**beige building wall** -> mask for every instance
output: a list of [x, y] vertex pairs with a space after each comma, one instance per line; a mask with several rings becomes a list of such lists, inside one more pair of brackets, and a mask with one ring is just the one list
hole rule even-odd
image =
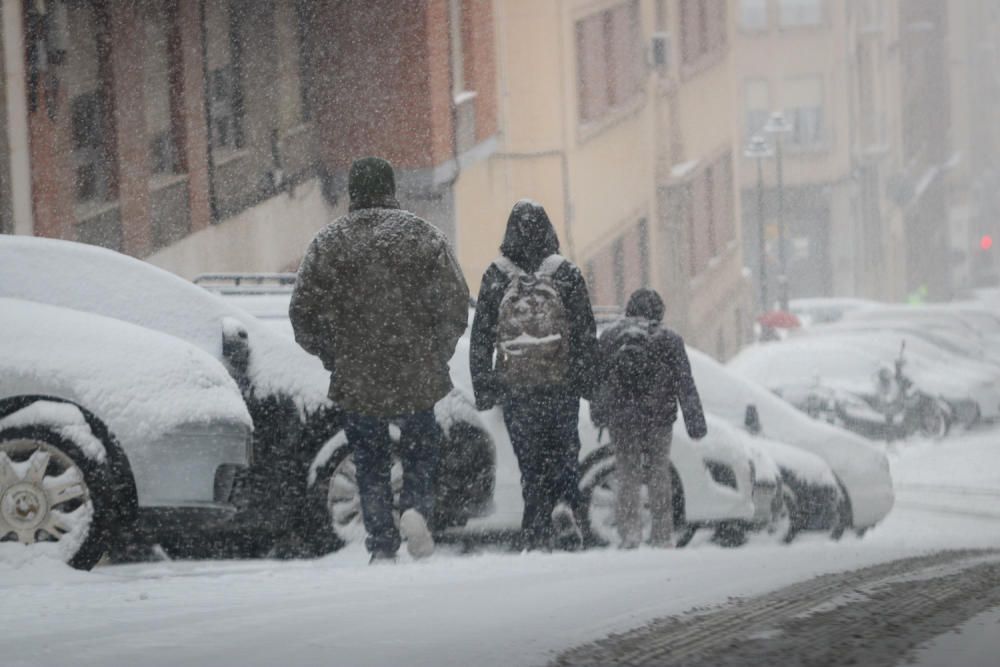
[[[784, 2], [780, 0], [738, 0], [734, 21], [736, 36], [735, 78], [738, 94], [736, 125], [743, 145], [759, 129], [753, 121], [767, 118], [756, 110], [783, 111], [797, 131], [782, 138], [786, 239], [790, 291], [793, 297], [830, 295], [898, 298], [897, 276], [903, 276], [905, 259], [892, 257], [892, 238], [900, 232], [900, 211], [887, 198], [888, 180], [895, 171], [900, 143], [888, 134], [899, 125], [898, 0]], [[772, 157], [764, 162], [766, 199], [765, 234], [769, 244], [771, 297], [776, 296], [775, 274], [782, 270], [777, 263], [777, 162]], [[741, 158], [740, 178], [744, 199], [754, 204], [743, 209], [744, 225], [756, 247], [758, 213], [756, 209], [757, 170], [754, 160]], [[820, 109], [819, 133], [809, 132], [811, 108]]]
[[[590, 116], [592, 100], [579, 88], [599, 63], [580, 55], [580, 34], [610, 11], [615, 31], [624, 28], [615, 12], [632, 11], [629, 0], [496, 0], [500, 131], [500, 148], [479, 173], [462, 175], [469, 192], [485, 193], [484, 198], [456, 196], [459, 257], [475, 290], [483, 272], [497, 253], [511, 205], [519, 198], [531, 198], [544, 205], [559, 234], [563, 253], [575, 261], [587, 275], [593, 301], [598, 305], [620, 305], [632, 290], [645, 284], [659, 290], [667, 303], [668, 319], [693, 344], [721, 357], [732, 355], [746, 339], [749, 326], [748, 288], [743, 275], [738, 225], [729, 214], [730, 237], [697, 275], [688, 274], [685, 239], [675, 237], [682, 222], [664, 196], [665, 190], [699, 174], [733, 150], [731, 76], [728, 49], [695, 71], [681, 73], [680, 2], [637, 1], [638, 32], [623, 46], [637, 58], [635, 89], [627, 88], [631, 81], [609, 83], [633, 92], [594, 117]], [[735, 212], [739, 207], [734, 165], [730, 165], [731, 181], [726, 193], [719, 193], [720, 208]], [[667, 65], [652, 62], [651, 40], [655, 34], [667, 33]], [[709, 0], [714, 9], [732, 11], [729, 0]]]

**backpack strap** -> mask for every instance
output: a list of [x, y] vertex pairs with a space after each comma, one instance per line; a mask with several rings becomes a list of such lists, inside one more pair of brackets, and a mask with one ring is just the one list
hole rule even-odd
[[508, 258], [503, 255], [501, 255], [492, 262], [497, 267], [510, 278], [524, 274], [524, 271]]
[[540, 266], [536, 274], [546, 276], [552, 276], [562, 265], [567, 259], [556, 252], [545, 259]]

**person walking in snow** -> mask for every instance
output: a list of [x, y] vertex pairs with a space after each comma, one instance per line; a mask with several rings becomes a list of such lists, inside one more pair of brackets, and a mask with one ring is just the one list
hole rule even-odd
[[599, 339], [601, 383], [590, 412], [595, 423], [609, 428], [614, 447], [619, 486], [616, 507], [616, 520], [622, 548], [633, 549], [639, 546], [643, 538], [639, 505], [641, 485], [647, 484], [652, 520], [650, 545], [671, 548], [673, 523], [672, 486], [669, 458], [673, 425], [676, 419], [678, 402], [681, 406], [688, 435], [697, 441], [708, 433], [702, 408], [682, 338], [661, 324], [665, 306], [658, 293], [650, 289], [639, 289], [631, 295], [626, 308], [625, 316], [603, 331]]
[[[318, 356], [331, 374], [329, 397], [346, 411], [346, 434], [354, 456], [368, 550], [373, 560], [394, 558], [403, 537], [413, 558], [429, 556], [435, 547], [428, 525], [434, 514], [435, 472], [442, 433], [433, 413], [434, 404], [451, 390], [448, 362], [467, 324], [469, 290], [446, 236], [427, 222], [401, 208], [395, 198], [395, 181], [392, 167], [386, 160], [370, 157], [354, 161], [349, 173], [350, 212], [322, 229], [311, 242], [300, 267], [289, 310], [296, 341], [310, 354]], [[398, 529], [394, 520], [393, 493], [390, 483], [391, 445], [388, 429], [390, 420], [401, 426], [400, 448], [404, 475]]]
[[590, 398], [595, 381], [596, 326], [583, 274], [572, 262], [560, 255], [557, 235], [542, 205], [523, 199], [515, 204], [509, 216], [500, 256], [484, 271], [470, 339], [470, 366], [477, 407], [484, 410], [500, 404], [521, 474], [524, 509], [522, 523], [523, 547], [530, 549], [558, 547], [573, 550], [583, 545], [577, 518], [581, 506], [578, 459], [580, 447], [578, 419], [580, 397]]

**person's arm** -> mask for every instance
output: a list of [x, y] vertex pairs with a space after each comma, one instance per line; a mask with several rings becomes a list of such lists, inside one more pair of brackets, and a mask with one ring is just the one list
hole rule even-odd
[[589, 400], [593, 398], [597, 382], [597, 373], [598, 351], [595, 320], [585, 280], [579, 268], [567, 262], [559, 272], [564, 273], [563, 277], [567, 288], [562, 296], [570, 321], [570, 353], [571, 375], [581, 396]]
[[326, 324], [329, 317], [329, 300], [331, 289], [333, 266], [325, 259], [322, 244], [318, 236], [312, 242], [307, 250], [300, 266], [289, 306], [289, 319], [292, 326], [296, 342], [307, 352], [320, 358], [328, 370], [333, 371], [333, 352], [332, 329]]
[[680, 336], [675, 336], [672, 347], [673, 375], [677, 384], [677, 399], [682, 410], [688, 435], [694, 439], [703, 438], [707, 433], [707, 427], [702, 405], [693, 377], [683, 340]]
[[449, 244], [444, 242], [435, 260], [434, 273], [430, 286], [432, 300], [431, 307], [438, 315], [436, 322], [437, 335], [444, 355], [450, 358], [460, 337], [464, 333], [468, 323], [469, 291], [465, 278]]
[[497, 332], [498, 311], [504, 288], [503, 273], [492, 264], [483, 275], [470, 336], [469, 363], [477, 409], [484, 410], [492, 408], [502, 397], [502, 388], [494, 372], [493, 361]]

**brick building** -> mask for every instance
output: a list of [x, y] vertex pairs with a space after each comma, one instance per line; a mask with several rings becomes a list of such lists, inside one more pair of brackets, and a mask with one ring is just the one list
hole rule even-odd
[[[345, 208], [346, 170], [353, 158], [370, 154], [384, 155], [397, 166], [402, 203], [442, 227], [454, 240], [456, 200], [475, 197], [476, 175], [496, 145], [496, 106], [492, 8], [490, 0], [367, 0], [0, 0], [3, 4], [4, 104], [4, 141], [25, 146], [25, 152], [9, 150], [0, 171], [2, 230], [97, 243], [142, 258], [189, 277], [202, 271], [281, 270], [295, 265], [312, 233]], [[24, 188], [8, 185], [19, 177], [28, 181], [29, 201], [13, 205]]]

